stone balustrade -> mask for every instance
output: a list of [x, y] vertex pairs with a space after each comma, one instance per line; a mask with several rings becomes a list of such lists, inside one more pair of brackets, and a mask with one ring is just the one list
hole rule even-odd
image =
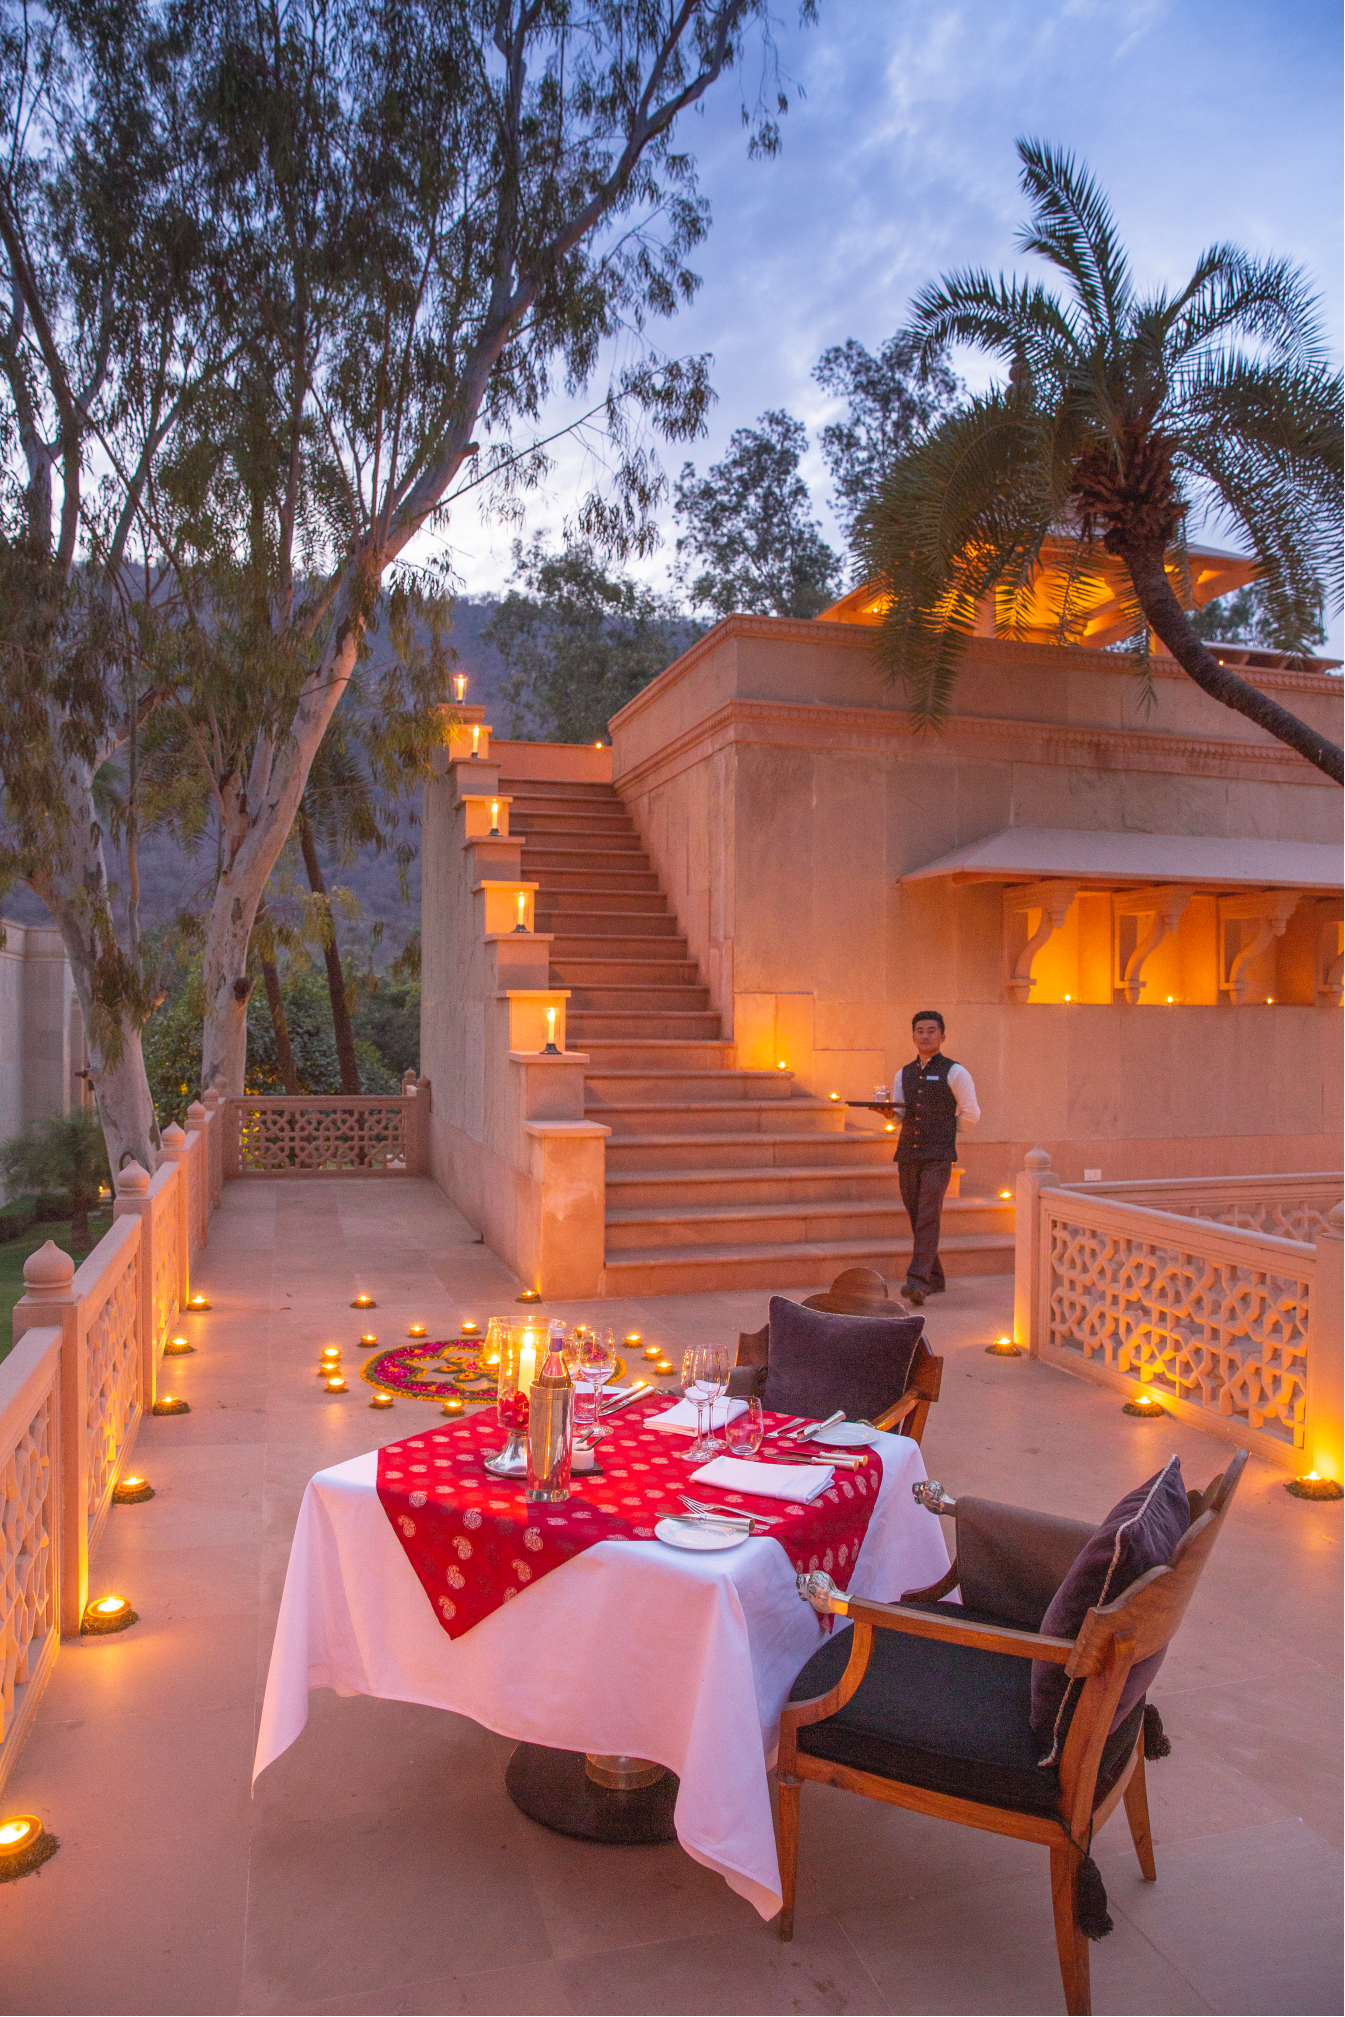
[[1339, 1480], [1342, 1470], [1341, 1174], [1335, 1172], [1082, 1186], [1055, 1180], [1044, 1152], [1035, 1149], [1017, 1183], [1015, 1318], [1016, 1339], [1040, 1359], [1126, 1394], [1149, 1393], [1179, 1417], [1299, 1472], [1313, 1468]]
[[88, 1599], [89, 1564], [144, 1414], [154, 1406], [158, 1363], [188, 1297], [191, 1259], [204, 1245], [212, 1185], [211, 1164], [222, 1129], [220, 1102], [190, 1110], [188, 1129], [168, 1128], [154, 1176], [132, 1162], [117, 1174], [113, 1224], [79, 1267], [50, 1240], [30, 1256], [24, 1267], [25, 1293], [13, 1310], [14, 1349], [0, 1365], [0, 1790], [8, 1776], [63, 1636], [77, 1636]]
[[223, 1100], [223, 1176], [231, 1177], [423, 1176], [429, 1173], [430, 1081], [407, 1074], [402, 1095], [382, 1096], [233, 1097]]

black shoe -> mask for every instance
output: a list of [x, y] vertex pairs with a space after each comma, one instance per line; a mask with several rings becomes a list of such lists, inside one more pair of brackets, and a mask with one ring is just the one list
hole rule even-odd
[[927, 1295], [940, 1295], [946, 1293], [946, 1283], [931, 1284], [924, 1292]]
[[902, 1291], [903, 1300], [916, 1307], [922, 1306], [925, 1299], [925, 1292], [919, 1288], [908, 1285]]

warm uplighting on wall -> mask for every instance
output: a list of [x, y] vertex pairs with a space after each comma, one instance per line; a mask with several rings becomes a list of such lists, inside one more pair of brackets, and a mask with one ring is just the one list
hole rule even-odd
[[1068, 993], [1066, 993], [1063, 998], [1066, 1003], [1070, 1002], [1072, 1000], [1072, 996]]
[[1307, 1473], [1286, 1482], [1285, 1489], [1295, 1497], [1311, 1500], [1333, 1501], [1345, 1497], [1345, 1492], [1340, 1483], [1321, 1474], [1315, 1468]]
[[1274, 997], [1266, 997], [1266, 1005], [1272, 1005]]
[[84, 1613], [80, 1629], [83, 1635], [103, 1635], [123, 1630], [138, 1621], [138, 1614], [134, 1612], [127, 1599], [119, 1595], [109, 1595], [89, 1604]]

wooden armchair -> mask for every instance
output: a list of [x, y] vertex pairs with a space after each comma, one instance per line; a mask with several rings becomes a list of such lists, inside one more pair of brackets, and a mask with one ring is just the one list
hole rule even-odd
[[[916, 1346], [907, 1375], [905, 1389], [899, 1398], [872, 1420], [876, 1428], [908, 1436], [920, 1444], [930, 1408], [939, 1398], [944, 1359], [932, 1353], [922, 1337]], [[747, 1398], [763, 1389], [769, 1354], [769, 1323], [758, 1332], [739, 1335], [737, 1355], [727, 1391], [731, 1397]]]
[[[1122, 1800], [1143, 1877], [1156, 1881], [1145, 1779], [1146, 1709], [1142, 1695], [1112, 1730], [1131, 1667], [1161, 1652], [1173, 1637], [1225, 1518], [1247, 1456], [1241, 1451], [1203, 1493], [1187, 1492], [1192, 1521], [1166, 1563], [1137, 1578], [1114, 1602], [1089, 1610], [1075, 1639], [1050, 1637], [1010, 1621], [1055, 1594], [1049, 1587], [1095, 1530], [1080, 1523], [1050, 1520], [1034, 1535], [1032, 1515], [1012, 1508], [1026, 1551], [1015, 1580], [999, 1585], [1001, 1622], [972, 1604], [968, 1582], [982, 1601], [994, 1593], [995, 1567], [977, 1541], [962, 1574], [963, 1607], [938, 1602], [960, 1577], [957, 1566], [931, 1590], [907, 1593], [897, 1605], [851, 1599], [817, 1574], [799, 1580], [814, 1608], [853, 1619], [853, 1632], [827, 1641], [802, 1672], [781, 1721], [778, 1761], [782, 1940], [792, 1939], [802, 1782], [811, 1779], [954, 1822], [1039, 1843], [1048, 1848], [1057, 1946], [1068, 2013], [1091, 2010], [1087, 1935], [1109, 1930], [1101, 1884], [1089, 1854], [1092, 1837]], [[1028, 1719], [1032, 1661], [1056, 1663], [1082, 1684], [1057, 1765], [1044, 1765]], [[934, 1486], [916, 1494], [942, 1511], [953, 1506]]]

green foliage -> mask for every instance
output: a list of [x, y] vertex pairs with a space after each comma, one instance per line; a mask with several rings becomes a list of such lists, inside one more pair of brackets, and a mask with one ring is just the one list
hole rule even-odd
[[1298, 613], [1287, 634], [1279, 625], [1259, 582], [1251, 585], [1210, 602], [1191, 615], [1192, 628], [1201, 639], [1246, 645], [1270, 651], [1292, 651], [1313, 646], [1320, 648], [1327, 640], [1320, 616], [1320, 601], [1315, 612]]
[[925, 363], [961, 342], [1000, 358], [1009, 380], [948, 414], [893, 463], [860, 528], [867, 573], [890, 597], [880, 647], [890, 675], [904, 677], [917, 727], [936, 725], [947, 714], [963, 647], [988, 596], [1000, 631], [1013, 636], [1025, 624], [1039, 558], [1048, 535], [1072, 545], [1052, 618], [1060, 642], [1078, 641], [1093, 601], [1110, 586], [1100, 568], [1104, 553], [1121, 560], [1129, 584], [1123, 622], [1142, 658], [1151, 626], [1196, 681], [1339, 778], [1341, 751], [1211, 658], [1183, 612], [1193, 606], [1189, 581], [1170, 584], [1164, 564], [1183, 549], [1188, 520], [1221, 516], [1239, 529], [1256, 561], [1264, 617], [1280, 644], [1302, 650], [1317, 623], [1323, 581], [1340, 582], [1342, 392], [1340, 375], [1324, 361], [1314, 300], [1303, 275], [1283, 260], [1258, 261], [1225, 244], [1205, 252], [1182, 290], [1139, 297], [1103, 193], [1069, 157], [1027, 140], [1018, 147], [1032, 215], [1018, 242], [1064, 277], [1064, 296], [1029, 282], [964, 271], [925, 288], [916, 301], [914, 327]]
[[698, 636], [702, 628], [672, 601], [629, 577], [608, 573], [591, 547], [577, 542], [550, 553], [538, 537], [528, 547], [515, 543], [513, 587], [481, 635], [498, 649], [510, 673], [502, 691], [511, 711], [511, 734], [524, 739], [587, 743], [606, 737], [608, 720]]
[[[698, 479], [693, 463], [685, 463], [675, 487], [676, 512], [687, 529], [676, 541], [681, 568], [694, 601], [722, 618], [736, 611], [810, 618], [836, 598], [842, 582], [842, 560], [824, 541], [798, 468], [808, 440], [802, 424], [782, 410], [761, 414], [757, 427], [734, 430], [726, 457]], [[701, 570], [693, 575], [691, 555], [700, 560]]]
[[[400, 981], [382, 975], [353, 993], [352, 1019], [358, 1049], [362, 1044], [373, 1051], [383, 1066], [400, 1083], [401, 1075], [408, 1070], [420, 1071], [420, 988], [419, 979]], [[366, 1090], [385, 1090], [382, 1086]]]
[[930, 425], [956, 404], [964, 389], [942, 358], [922, 362], [916, 337], [902, 331], [885, 340], [875, 356], [854, 338], [825, 350], [812, 375], [824, 390], [847, 401], [846, 419], [825, 425], [819, 440], [835, 487], [834, 508], [851, 539], [867, 505], [893, 460], [912, 446]]
[[111, 1182], [102, 1128], [95, 1116], [78, 1109], [64, 1115], [51, 1114], [0, 1145], [0, 1177], [7, 1191], [64, 1192], [71, 1201], [74, 1239], [86, 1249], [90, 1244], [88, 1214], [101, 1186]]

